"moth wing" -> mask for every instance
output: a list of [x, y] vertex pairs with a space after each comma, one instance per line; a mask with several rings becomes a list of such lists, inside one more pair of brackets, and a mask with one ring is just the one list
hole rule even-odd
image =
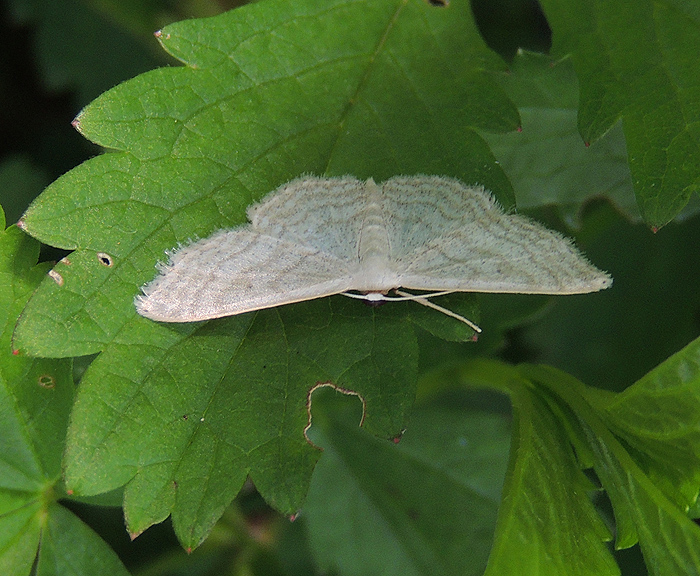
[[475, 220], [465, 221], [462, 226], [436, 238], [415, 250], [400, 273], [401, 286], [408, 289], [539, 294], [572, 294], [593, 292], [609, 287], [612, 282], [610, 276], [594, 267], [566, 237], [522, 216], [502, 213], [496, 206], [498, 212]]
[[154, 320], [168, 322], [186, 322], [206, 320], [337, 294], [350, 288], [351, 278], [345, 262], [316, 248], [255, 232], [244, 226], [238, 229], [224, 230], [177, 251], [156, 279], [142, 288], [143, 295], [136, 298], [136, 307], [139, 314]]

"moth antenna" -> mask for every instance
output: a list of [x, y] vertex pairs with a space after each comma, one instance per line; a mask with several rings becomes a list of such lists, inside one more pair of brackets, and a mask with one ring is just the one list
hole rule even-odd
[[[448, 316], [456, 319], [466, 324], [476, 332], [481, 334], [482, 329], [477, 325], [466, 318], [456, 313], [436, 304], [424, 297], [410, 294], [399, 290], [395, 290], [396, 293], [402, 296], [407, 297], [423, 305], [438, 311]], [[434, 294], [429, 295], [434, 297]]]

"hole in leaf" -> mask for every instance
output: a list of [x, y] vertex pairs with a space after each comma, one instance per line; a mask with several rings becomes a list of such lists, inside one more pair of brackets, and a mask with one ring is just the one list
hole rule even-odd
[[111, 256], [106, 253], [102, 252], [98, 252], [97, 257], [101, 264], [107, 267], [112, 267], [113, 265], [113, 260]]

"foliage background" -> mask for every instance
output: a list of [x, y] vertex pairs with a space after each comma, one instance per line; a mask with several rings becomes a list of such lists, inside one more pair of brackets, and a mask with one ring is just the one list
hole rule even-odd
[[[691, 212], [653, 234], [640, 221], [623, 174], [618, 179], [602, 178], [597, 189], [581, 198], [572, 198], [569, 209], [560, 199], [550, 205], [533, 199], [526, 182], [516, 189], [518, 206], [557, 228], [572, 226], [592, 261], [615, 276], [615, 289], [599, 295], [551, 300], [496, 297], [480, 297], [485, 335], [467, 354], [493, 353], [510, 361], [543, 362], [565, 370], [591, 385], [619, 392], [700, 334], [700, 298], [698, 291], [700, 225]], [[17, 220], [30, 201], [46, 184], [99, 151], [69, 127], [78, 111], [105, 90], [154, 66], [175, 65], [152, 38], [152, 31], [181, 18], [211, 15], [233, 6], [222, 2], [126, 2], [63, 0], [56, 2], [14, 0], [1, 3], [0, 58], [0, 202], [6, 211], [9, 224]], [[308, 573], [314, 569], [307, 549], [304, 520], [291, 523], [271, 512], [250, 486], [230, 509], [205, 545], [188, 558], [188, 573], [205, 573], [229, 562], [232, 553], [258, 573]], [[546, 52], [551, 42], [545, 20], [531, 2], [512, 0], [499, 3], [473, 2], [475, 16], [485, 38], [514, 68], [532, 77], [540, 69], [528, 59], [515, 56], [517, 46]], [[71, 507], [117, 551], [129, 569], [143, 573], [167, 573], [164, 567], [184, 562], [168, 521], [145, 532], [132, 543], [124, 530], [121, 510], [70, 503]], [[519, 106], [524, 127], [549, 124], [542, 111], [556, 108], [573, 122], [570, 132], [575, 133], [577, 94], [562, 93], [537, 95], [517, 87], [510, 94]], [[431, 369], [466, 354], [463, 345], [436, 343], [426, 334], [421, 349], [433, 351], [420, 359], [419, 371], [427, 375]], [[639, 555], [634, 549], [617, 554], [625, 574], [641, 574]], [[507, 135], [485, 135], [494, 151], [508, 146]], [[556, 145], [573, 155], [578, 147], [555, 133]], [[454, 433], [455, 423], [443, 414], [443, 434]], [[64, 253], [45, 249], [43, 260], [58, 260]], [[603, 158], [615, 158], [614, 132]], [[415, 429], [425, 436], [441, 430], [420, 429], [420, 412]], [[350, 397], [340, 410], [358, 411]], [[532, 156], [541, 158], [546, 152], [535, 149]]]

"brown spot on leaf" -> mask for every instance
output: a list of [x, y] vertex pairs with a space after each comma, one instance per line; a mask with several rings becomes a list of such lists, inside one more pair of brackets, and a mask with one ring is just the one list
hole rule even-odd
[[38, 384], [44, 388], [51, 389], [55, 387], [55, 379], [49, 374], [44, 374], [38, 377]]
[[63, 286], [64, 282], [64, 280], [61, 274], [60, 274], [53, 269], [48, 272], [48, 276], [50, 277], [55, 281], [58, 286]]

